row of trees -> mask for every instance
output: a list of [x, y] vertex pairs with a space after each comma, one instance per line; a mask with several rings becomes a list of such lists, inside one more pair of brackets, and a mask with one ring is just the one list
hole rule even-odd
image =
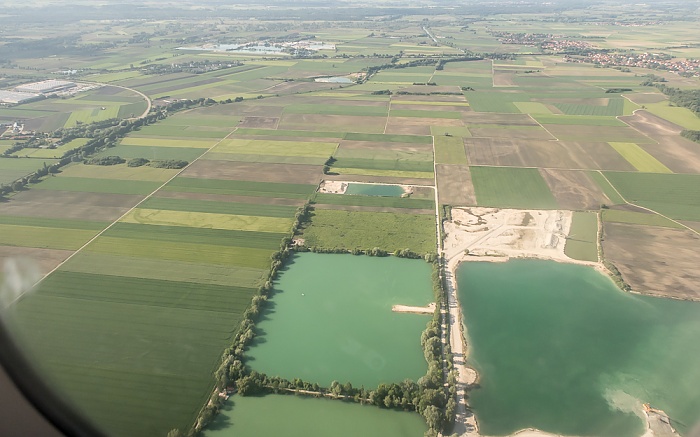
[[[15, 191], [21, 191], [27, 184], [39, 182], [41, 178], [50, 174], [58, 173], [60, 168], [72, 162], [79, 162], [85, 160], [92, 164], [101, 165], [110, 165], [125, 162], [118, 157], [90, 158], [94, 153], [116, 145], [118, 140], [134, 130], [138, 130], [144, 126], [155, 123], [165, 118], [172, 113], [197, 106], [207, 106], [217, 103], [210, 99], [201, 98], [196, 100], [181, 100], [162, 107], [155, 108], [146, 116], [140, 119], [131, 121], [127, 120], [111, 119], [95, 122], [88, 125], [81, 125], [71, 128], [54, 130], [49, 136], [60, 139], [64, 142], [77, 138], [90, 138], [86, 144], [78, 148], [67, 151], [57, 163], [49, 166], [44, 162], [42, 166], [34, 172], [7, 185], [0, 186], [0, 197]], [[26, 141], [17, 143], [3, 153], [3, 157], [7, 157], [11, 154], [42, 140], [42, 136], [38, 135]], [[180, 167], [168, 167], [174, 164], [166, 160], [164, 168], [182, 168]], [[179, 165], [183, 162], [187, 165], [186, 161], [178, 161], [175, 165]]]

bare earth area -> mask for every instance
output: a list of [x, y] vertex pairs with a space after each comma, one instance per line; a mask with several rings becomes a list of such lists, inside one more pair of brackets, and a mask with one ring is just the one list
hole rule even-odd
[[[478, 373], [467, 365], [468, 348], [464, 335], [464, 325], [457, 295], [456, 270], [461, 261], [475, 261], [505, 262], [510, 258], [538, 258], [591, 266], [607, 276], [607, 270], [599, 263], [574, 260], [564, 254], [565, 239], [571, 228], [572, 212], [561, 210], [520, 210], [472, 207], [472, 208], [452, 208], [452, 220], [444, 223], [445, 237], [443, 251], [447, 264], [446, 272], [450, 330], [450, 342], [454, 359], [454, 365], [458, 372], [457, 395], [458, 405], [454, 431], [458, 436], [481, 437], [476, 417], [467, 407], [465, 391], [478, 382]], [[647, 407], [644, 412], [648, 428], [642, 437], [679, 436], [671, 426], [664, 412]], [[511, 435], [521, 437], [562, 437], [557, 434], [549, 433], [535, 429], [523, 429]]]

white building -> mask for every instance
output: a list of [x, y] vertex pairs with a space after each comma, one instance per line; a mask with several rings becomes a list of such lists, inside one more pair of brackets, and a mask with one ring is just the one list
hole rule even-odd
[[15, 87], [15, 91], [21, 92], [46, 94], [72, 88], [76, 86], [74, 82], [52, 79], [43, 81], [26, 84]]
[[36, 93], [18, 92], [4, 90], [0, 90], [0, 104], [17, 104], [33, 100], [42, 96]]

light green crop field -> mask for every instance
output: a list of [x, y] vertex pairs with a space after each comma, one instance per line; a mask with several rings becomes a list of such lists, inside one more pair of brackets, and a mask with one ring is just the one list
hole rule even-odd
[[395, 159], [363, 158], [338, 157], [333, 168], [346, 168], [367, 169], [376, 170], [407, 171], [432, 172], [433, 168], [432, 160], [428, 161], [409, 160], [399, 158]]
[[82, 192], [106, 193], [123, 194], [148, 194], [152, 192], [160, 186], [161, 182], [155, 182], [128, 180], [120, 180], [61, 176], [59, 177], [51, 177], [31, 187], [34, 189], [49, 190], [56, 190]]
[[664, 227], [680, 229], [684, 229], [684, 227], [668, 219], [657, 214], [649, 213], [620, 210], [613, 210], [607, 209], [602, 212], [603, 221], [606, 222], [625, 223]]
[[336, 158], [363, 159], [367, 160], [412, 161], [425, 161], [432, 162], [433, 155], [431, 150], [416, 150], [412, 148], [400, 149], [384, 147], [362, 148], [355, 148], [345, 147], [341, 144], [334, 156]]
[[5, 184], [10, 184], [16, 180], [26, 176], [41, 168], [45, 165], [49, 166], [58, 162], [58, 160], [50, 159], [9, 158], [0, 158], [0, 183]]
[[612, 147], [640, 172], [661, 173], [672, 173], [671, 170], [635, 143], [608, 142]]
[[207, 200], [167, 198], [161, 197], [151, 197], [141, 204], [140, 207], [152, 209], [179, 211], [185, 211], [209, 213], [243, 215], [272, 217], [287, 218], [294, 216], [296, 209], [294, 206], [279, 205], [256, 204], [233, 202], [223, 202]]
[[547, 106], [542, 103], [538, 102], [514, 102], [514, 104], [518, 109], [521, 113], [536, 114], [551, 114], [552, 112]]
[[470, 168], [478, 205], [483, 206], [510, 208], [557, 209], [558, 205], [547, 185], [537, 169], [529, 168], [485, 167], [478, 166]]
[[221, 139], [225, 137], [230, 133], [231, 129], [214, 129], [210, 127], [178, 125], [151, 125], [143, 127], [129, 136], [132, 137], [150, 137], [155, 136], [159, 137], [180, 139], [187, 138], [210, 138]]
[[311, 247], [315, 246], [327, 248], [364, 249], [371, 249], [375, 247], [392, 252], [399, 249], [407, 248], [418, 253], [427, 253], [436, 251], [435, 230], [435, 218], [431, 215], [380, 213], [358, 211], [318, 210], [313, 211], [310, 225], [303, 232], [303, 237], [307, 246]]
[[700, 175], [694, 174], [663, 174], [641, 173], [605, 172], [605, 175], [620, 192], [624, 198], [630, 202], [646, 207], [677, 220], [700, 221]]
[[571, 228], [565, 244], [565, 254], [574, 259], [597, 262], [598, 260], [598, 244], [597, 239], [598, 225], [597, 214], [592, 212], [574, 212]]
[[269, 266], [271, 250], [233, 247], [224, 247], [217, 245], [160, 241], [153, 241], [144, 246], [142, 239], [135, 239], [111, 237], [100, 237], [84, 250], [89, 252], [145, 258], [181, 261], [219, 265], [232, 265], [255, 268], [264, 268]]
[[135, 223], [155, 225], [176, 226], [212, 229], [256, 231], [279, 233], [287, 231], [292, 227], [292, 218], [266, 217], [198, 212], [161, 210], [156, 209], [138, 208], [132, 211], [121, 220], [126, 223]]
[[393, 109], [389, 113], [390, 117], [407, 117], [430, 118], [455, 119], [461, 119], [461, 113], [455, 111], [423, 110]]
[[468, 164], [464, 142], [461, 137], [445, 136], [434, 136], [435, 158], [435, 163], [442, 164]]
[[284, 232], [278, 233], [234, 230], [210, 228], [201, 228], [164, 225], [138, 224], [125, 222], [119, 222], [110, 227], [103, 235], [107, 237], [113, 237], [135, 239], [142, 239], [146, 241], [187, 242], [187, 243], [226, 246], [257, 249], [266, 249], [273, 251], [279, 248], [280, 242], [288, 233]]
[[172, 139], [150, 138], [129, 137], [122, 139], [120, 145], [141, 146], [156, 146], [174, 147], [197, 148], [202, 148], [206, 149], [211, 147], [218, 142], [215, 140], [206, 140], [184, 139]]
[[662, 102], [645, 104], [645, 109], [654, 114], [686, 129], [695, 130], [700, 130], [700, 118], [687, 108], [669, 106], [669, 102], [666, 101]]
[[257, 155], [290, 156], [327, 158], [333, 154], [338, 144], [337, 143], [317, 142], [287, 141], [259, 140], [235, 139], [227, 139], [218, 144], [212, 151], [216, 153], [252, 154]]
[[347, 133], [344, 139], [352, 141], [362, 141], [385, 142], [413, 143], [420, 144], [431, 144], [433, 139], [429, 136], [410, 135], [390, 134], [383, 134], [361, 133]]
[[227, 286], [258, 287], [267, 273], [266, 269], [251, 268], [231, 266], [215, 265], [203, 263], [141, 258], [135, 259], [128, 256], [81, 252], [72, 258], [62, 266], [61, 270], [104, 275], [119, 276], [210, 284]]
[[73, 111], [65, 123], [64, 128], [73, 127], [79, 123], [85, 124], [109, 119], [118, 117], [120, 106], [118, 105], [106, 105], [104, 106], [98, 107], [91, 109]]
[[55, 249], [75, 250], [81, 247], [99, 231], [92, 230], [85, 230], [17, 225], [0, 224], [0, 244], [10, 246], [16, 246]]

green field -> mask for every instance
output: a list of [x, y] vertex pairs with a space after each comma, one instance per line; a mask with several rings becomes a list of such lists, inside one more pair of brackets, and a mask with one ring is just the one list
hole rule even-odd
[[388, 108], [380, 106], [365, 106], [349, 105], [345, 106], [335, 105], [329, 105], [299, 104], [286, 107], [284, 111], [285, 114], [319, 114], [342, 115], [356, 115], [369, 116], [386, 117], [388, 112]]
[[242, 248], [265, 249], [272, 251], [279, 249], [281, 240], [288, 234], [284, 233], [250, 231], [209, 228], [200, 228], [164, 225], [141, 224], [126, 222], [118, 222], [105, 232], [103, 236], [120, 238], [141, 239], [148, 241], [182, 242], [187, 243], [237, 247]]
[[312, 215], [311, 223], [303, 232], [303, 237], [307, 246], [311, 247], [316, 246], [326, 248], [344, 248], [349, 250], [354, 248], [369, 249], [376, 247], [391, 252], [406, 248], [419, 253], [435, 252], [435, 218], [431, 215], [423, 215], [327, 210], [316, 209]]
[[40, 226], [10, 225], [0, 224], [0, 244], [10, 246], [16, 246], [55, 249], [75, 250], [78, 249], [99, 232], [94, 230], [83, 230], [77, 229], [55, 228]]
[[74, 178], [99, 179], [105, 179], [121, 181], [140, 181], [163, 182], [167, 181], [177, 174], [180, 170], [172, 169], [157, 168], [148, 166], [130, 167], [126, 163], [115, 165], [106, 166], [94, 165], [88, 165], [80, 163], [75, 163], [68, 166], [63, 167], [61, 171], [61, 177]]
[[673, 173], [671, 170], [635, 143], [630, 143], [610, 142], [609, 144], [640, 172], [661, 173]]
[[613, 210], [607, 209], [602, 212], [603, 221], [607, 222], [624, 223], [666, 227], [680, 229], [685, 229], [683, 226], [657, 214], [642, 212], [638, 212], [622, 210]]
[[301, 157], [316, 157], [327, 158], [332, 155], [338, 143], [316, 142], [288, 141], [258, 140], [238, 139], [228, 139], [223, 141], [214, 148], [211, 152], [220, 153], [249, 154], [258, 155], [290, 156]]
[[425, 172], [433, 172], [433, 165], [432, 161], [420, 161], [397, 159], [393, 160], [383, 159], [375, 159], [353, 158], [338, 157], [336, 162], [333, 164], [333, 168], [337, 167], [342, 168], [373, 169], [371, 170], [387, 170]]
[[404, 208], [423, 209], [434, 210], [434, 202], [431, 200], [395, 197], [375, 196], [365, 196], [351, 195], [333, 194], [317, 193], [314, 200], [318, 205], [345, 205], [358, 206], [381, 207]]
[[140, 207], [152, 209], [178, 211], [186, 211], [208, 213], [258, 216], [271, 217], [288, 218], [294, 216], [296, 208], [292, 206], [282, 205], [276, 205], [256, 204], [233, 202], [221, 202], [205, 200], [168, 198], [158, 197], [151, 197], [141, 204]]
[[535, 114], [531, 116], [541, 124], [552, 124], [575, 125], [600, 126], [625, 126], [627, 125], [616, 118], [607, 116], [583, 115], [575, 115]]
[[51, 177], [31, 187], [35, 189], [102, 193], [127, 194], [140, 194], [144, 195], [152, 192], [160, 186], [161, 182], [152, 182], [133, 180], [120, 180], [61, 176], [59, 177]]
[[598, 225], [597, 214], [592, 212], [574, 212], [570, 231], [565, 243], [565, 254], [571, 258], [586, 261], [598, 262]]
[[171, 159], [180, 160], [184, 160], [190, 162], [203, 154], [206, 149], [198, 148], [174, 147], [152, 146], [137, 146], [119, 145], [115, 147], [106, 149], [96, 155], [101, 157], [106, 156], [119, 156], [127, 160], [134, 158], [143, 158], [151, 160], [167, 160]]
[[13, 155], [20, 156], [28, 156], [32, 158], [61, 158], [66, 153], [84, 145], [90, 140], [87, 138], [77, 138], [53, 149], [23, 149]]
[[216, 139], [207, 140], [185, 139], [173, 139], [128, 137], [121, 140], [121, 145], [138, 146], [154, 146], [194, 148], [199, 148], [208, 149], [217, 143]]
[[45, 165], [48, 166], [52, 165], [58, 162], [58, 160], [50, 159], [9, 158], [0, 158], [0, 183], [5, 184], [10, 184], [16, 180], [26, 176], [34, 172]]
[[612, 204], [616, 205], [621, 204], [625, 204], [626, 202], [609, 182], [601, 172], [595, 171], [591, 171], [587, 173], [596, 183], [602, 190], [607, 197], [611, 200]]
[[484, 167], [479, 166], [470, 168], [478, 205], [491, 207], [532, 209], [555, 209], [559, 206], [544, 180], [537, 169], [525, 168]]
[[182, 177], [177, 177], [170, 182], [163, 189], [167, 191], [196, 192], [215, 194], [226, 194], [250, 196], [273, 197], [300, 199], [307, 199], [316, 189], [316, 185], [304, 184], [292, 184], [265, 182], [237, 181], [233, 180], [202, 179]]
[[660, 174], [640, 173], [604, 172], [606, 176], [627, 201], [646, 207], [677, 220], [700, 221], [700, 175], [690, 174]]
[[464, 142], [461, 137], [445, 136], [434, 136], [435, 158], [435, 163], [440, 164], [468, 164]]
[[392, 134], [382, 134], [360, 133], [349, 133], [345, 135], [345, 140], [358, 141], [388, 142], [412, 143], [421, 144], [431, 144], [432, 140], [431, 136], [408, 135]]
[[282, 233], [289, 230], [292, 224], [292, 219], [288, 217], [261, 217], [257, 216], [199, 212], [136, 208], [120, 220], [126, 223], [133, 223], [154, 225], [177, 226], [210, 229], [270, 232], [277, 233]]

